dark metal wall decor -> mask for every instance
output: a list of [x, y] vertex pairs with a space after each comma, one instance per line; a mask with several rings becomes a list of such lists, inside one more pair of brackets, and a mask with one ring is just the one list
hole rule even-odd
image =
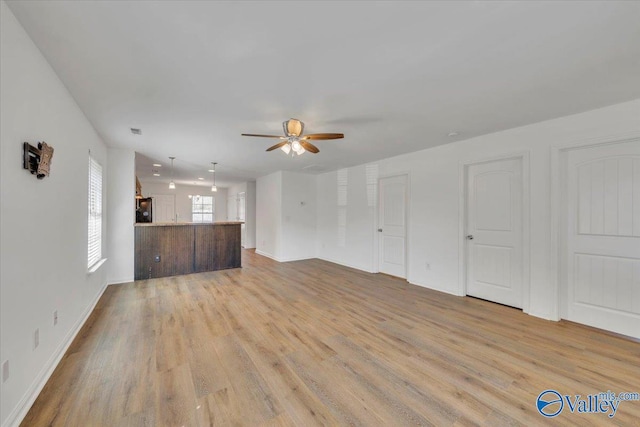
[[50, 163], [53, 155], [54, 149], [43, 141], [44, 142], [39, 142], [37, 148], [25, 141], [23, 145], [23, 168], [29, 170], [31, 174], [35, 174], [38, 179], [42, 179], [46, 176], [49, 176]]

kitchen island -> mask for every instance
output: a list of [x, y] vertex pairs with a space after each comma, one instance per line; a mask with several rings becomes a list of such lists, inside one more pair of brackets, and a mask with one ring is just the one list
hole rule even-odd
[[135, 280], [163, 277], [241, 267], [241, 222], [235, 221], [227, 222], [203, 223], [135, 223], [135, 255], [134, 276]]

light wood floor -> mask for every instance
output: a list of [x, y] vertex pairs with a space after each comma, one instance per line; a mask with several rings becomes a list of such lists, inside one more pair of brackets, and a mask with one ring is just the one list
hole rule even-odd
[[[399, 425], [543, 425], [546, 421], [535, 409], [536, 397], [545, 389], [556, 389], [562, 393], [586, 395], [603, 391], [640, 392], [640, 343], [568, 322], [553, 323], [529, 316], [517, 310], [479, 300], [450, 296], [415, 286], [398, 279], [365, 273], [317, 260], [281, 264], [243, 250], [243, 268], [110, 286], [23, 422], [22, 426], [85, 426], [332, 425], [394, 426]], [[552, 420], [554, 425], [640, 425], [640, 402], [622, 402], [615, 417], [571, 414], [567, 410]]]

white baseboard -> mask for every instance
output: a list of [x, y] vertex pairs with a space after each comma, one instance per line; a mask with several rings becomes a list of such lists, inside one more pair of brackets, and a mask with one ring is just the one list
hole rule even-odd
[[370, 273], [377, 273], [374, 271], [369, 269], [363, 268], [360, 266], [355, 265], [337, 260], [331, 258], [318, 256], [317, 258], [328, 262], [351, 268]]
[[287, 258], [283, 258], [277, 257], [271, 254], [267, 253], [261, 251], [256, 249], [255, 253], [259, 255], [267, 257], [274, 260], [278, 262], [285, 262], [298, 261], [317, 258], [315, 256], [301, 257]]
[[280, 257], [279, 262], [288, 262], [305, 260], [317, 258], [314, 256], [309, 256], [307, 257], [303, 257], [285, 258], [281, 258]]
[[274, 260], [280, 262], [276, 257], [271, 254], [261, 251], [257, 249], [256, 249], [255, 253], [259, 255], [264, 256], [266, 257]]
[[546, 313], [534, 311], [530, 311], [526, 314], [546, 320], [553, 321], [558, 321], [561, 319], [558, 317], [556, 317], [549, 313]]
[[[436, 291], [456, 296], [465, 297], [466, 295], [461, 294], [458, 292], [451, 291], [447, 289], [434, 287], [424, 284], [418, 283], [408, 280], [410, 284], [422, 287]], [[551, 321], [559, 321], [561, 318], [554, 318], [551, 314], [533, 311], [526, 312], [523, 310], [524, 313], [532, 316]]]
[[118, 285], [132, 282], [135, 280], [133, 276], [129, 277], [128, 277], [116, 279], [109, 279], [107, 282], [107, 286], [112, 285]]
[[35, 380], [3, 423], [1, 427], [18, 427], [24, 418], [49, 379], [58, 364], [94, 309], [96, 305], [104, 293], [108, 285], [105, 284], [80, 318], [66, 336], [43, 367]]
[[409, 279], [407, 281], [411, 284], [417, 286], [436, 291], [456, 296], [463, 296], [465, 295], [461, 295], [455, 291], [453, 291], [443, 288], [439, 288], [420, 283], [415, 282]]

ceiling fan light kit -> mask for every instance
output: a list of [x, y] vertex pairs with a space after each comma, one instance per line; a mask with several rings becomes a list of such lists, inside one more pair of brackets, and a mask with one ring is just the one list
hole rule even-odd
[[[290, 151], [292, 156], [296, 154], [301, 155], [306, 151], [301, 144], [299, 139], [297, 138], [299, 137], [291, 137], [287, 139], [287, 144], [282, 147], [283, 151], [285, 151], [288, 155]], [[285, 149], [286, 146], [286, 151]]]
[[318, 153], [319, 149], [314, 145], [309, 142], [309, 140], [327, 140], [344, 138], [344, 134], [340, 133], [323, 133], [303, 135], [304, 125], [302, 121], [293, 118], [283, 122], [283, 129], [285, 136], [258, 134], [242, 134], [242, 136], [248, 136], [272, 138], [276, 138], [282, 140], [265, 151], [271, 151], [279, 148], [284, 152], [293, 156], [302, 154], [307, 151], [314, 153]]
[[286, 144], [282, 146], [281, 149], [283, 151], [288, 155], [291, 151], [291, 147], [290, 144]]

